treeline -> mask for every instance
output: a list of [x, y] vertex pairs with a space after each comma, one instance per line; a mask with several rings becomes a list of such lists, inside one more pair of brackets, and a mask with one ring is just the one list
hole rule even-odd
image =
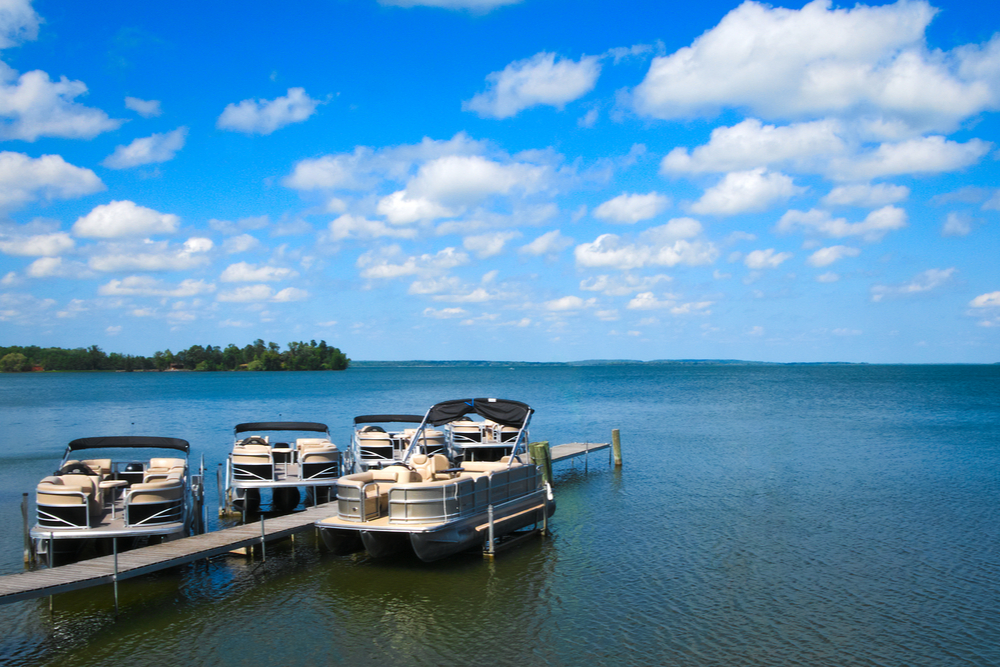
[[345, 370], [351, 361], [341, 350], [322, 341], [291, 342], [283, 352], [278, 344], [258, 339], [242, 348], [231, 343], [225, 347], [194, 345], [178, 352], [158, 351], [150, 357], [105, 352], [95, 345], [85, 348], [64, 349], [33, 346], [0, 347], [0, 372], [61, 371], [160, 371], [173, 370], [218, 371]]

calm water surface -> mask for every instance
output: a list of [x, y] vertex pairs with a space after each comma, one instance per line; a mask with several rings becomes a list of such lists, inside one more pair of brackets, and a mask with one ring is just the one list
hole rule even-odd
[[54, 468], [68, 440], [93, 435], [146, 434], [186, 438], [210, 469], [208, 497], [213, 524], [217, 506], [214, 472], [228, 451], [236, 422], [301, 419], [329, 423], [337, 444], [346, 444], [354, 414], [425, 411], [432, 403], [452, 398], [495, 396], [525, 401], [537, 409], [531, 436], [553, 442], [608, 441], [613, 428], [621, 429], [626, 466], [615, 472], [603, 457], [590, 461], [589, 473], [565, 463], [557, 466], [555, 534], [502, 555], [494, 563], [467, 554], [429, 565], [406, 559], [383, 561], [323, 554], [311, 538], [269, 546], [267, 562], [225, 558], [121, 583], [122, 618], [114, 621], [112, 589], [105, 587], [54, 597], [0, 607], [0, 663], [14, 665], [471, 665], [1000, 665], [1000, 478], [1000, 366], [709, 366], [479, 369], [354, 369], [341, 373], [0, 374], [4, 443], [0, 447], [0, 574], [22, 569], [20, 497]]

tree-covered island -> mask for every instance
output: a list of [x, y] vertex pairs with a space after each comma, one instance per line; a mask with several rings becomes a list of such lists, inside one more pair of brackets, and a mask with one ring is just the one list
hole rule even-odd
[[224, 371], [345, 370], [351, 361], [341, 350], [322, 341], [290, 342], [284, 351], [274, 342], [265, 343], [261, 338], [242, 348], [230, 343], [227, 347], [194, 345], [179, 352], [157, 351], [150, 357], [105, 352], [95, 345], [85, 348], [66, 349], [53, 347], [25, 346], [0, 347], [0, 372], [61, 371], [167, 371], [171, 370]]

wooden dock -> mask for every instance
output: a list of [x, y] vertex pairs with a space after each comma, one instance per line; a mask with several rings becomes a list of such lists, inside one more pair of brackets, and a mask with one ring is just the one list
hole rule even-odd
[[611, 449], [611, 443], [569, 443], [549, 447], [551, 460], [554, 463], [582, 456], [588, 459], [590, 454], [601, 451]]
[[[325, 518], [336, 512], [336, 501], [312, 507], [304, 511], [265, 519], [262, 526], [260, 521], [132, 550], [118, 554], [117, 581], [132, 578], [160, 570], [227, 553], [240, 548], [260, 544], [262, 540], [269, 541], [284, 538], [312, 527], [315, 521]], [[0, 605], [115, 582], [115, 556], [105, 556], [62, 566], [32, 571], [0, 577]]]
[[[115, 582], [231, 552], [238, 549], [284, 538], [311, 528], [315, 522], [337, 513], [336, 500], [300, 512], [264, 519], [263, 524], [255, 522], [120, 553], [117, 557], [117, 574], [114, 556], [105, 556], [58, 567], [42, 569], [0, 577], [0, 605], [62, 593]], [[607, 443], [569, 443], [551, 446], [550, 453], [552, 463], [583, 457], [586, 464], [591, 454], [611, 449], [612, 445]]]

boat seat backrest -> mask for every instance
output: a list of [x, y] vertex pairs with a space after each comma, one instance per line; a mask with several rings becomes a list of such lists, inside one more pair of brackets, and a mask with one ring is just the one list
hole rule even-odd
[[127, 495], [127, 503], [160, 502], [183, 499], [183, 484], [178, 480], [157, 480], [139, 484], [133, 484]]
[[93, 459], [83, 460], [82, 464], [90, 468], [92, 471], [103, 479], [107, 477], [111, 474], [112, 462], [110, 458], [104, 458], [102, 459]]
[[234, 463], [257, 464], [272, 462], [272, 454], [269, 447], [261, 445], [254, 445], [242, 447], [234, 447], [232, 455], [232, 459]]
[[63, 477], [50, 476], [43, 479], [36, 487], [36, 500], [38, 504], [53, 505], [82, 505], [88, 502], [91, 491], [90, 487], [76, 484], [65, 481]]
[[172, 468], [177, 467], [186, 467], [186, 461], [181, 458], [151, 458], [147, 471], [159, 470], [168, 471]]
[[421, 481], [434, 481], [436, 473], [451, 468], [447, 458], [441, 454], [425, 455], [419, 454], [413, 456], [410, 461], [413, 466], [420, 475]]
[[311, 448], [304, 451], [300, 452], [299, 458], [300, 462], [305, 463], [313, 462], [314, 463], [330, 461], [337, 461], [339, 458], [339, 452], [335, 447], [323, 448], [325, 449], [315, 448]]
[[296, 449], [301, 451], [308, 448], [313, 448], [319, 446], [328, 446], [332, 444], [327, 438], [298, 438], [296, 441]]
[[415, 475], [412, 471], [401, 465], [393, 465], [385, 468], [372, 470], [372, 477], [373, 481], [388, 481], [403, 484], [412, 482]]

